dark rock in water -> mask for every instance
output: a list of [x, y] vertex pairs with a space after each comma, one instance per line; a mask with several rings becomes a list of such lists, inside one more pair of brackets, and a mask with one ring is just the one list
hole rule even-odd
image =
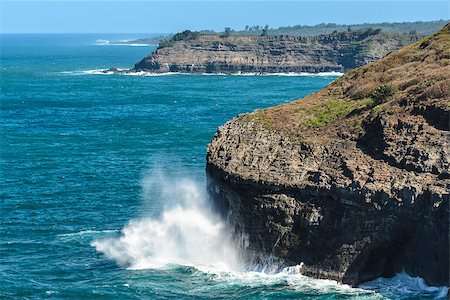
[[203, 35], [199, 34], [185, 38], [178, 38], [161, 45], [156, 51], [136, 64], [132, 71], [142, 71], [158, 73], [174, 72], [187, 73], [223, 73], [227, 74], [244, 73], [254, 73], [258, 74], [275, 73], [306, 72], [311, 73], [336, 71], [340, 72], [354, 68], [384, 56], [388, 52], [399, 48], [418, 39], [417, 35], [383, 33], [379, 31], [368, 30], [336, 33], [312, 37], [290, 36], [233, 36], [225, 37], [214, 35]]
[[207, 167], [208, 191], [235, 230], [236, 234], [247, 236], [246, 248], [250, 260], [266, 255], [275, 255], [287, 265], [303, 263], [301, 271], [304, 275], [335, 280], [354, 285], [383, 276], [388, 277], [404, 270], [410, 275], [423, 277], [430, 285], [449, 285], [449, 213], [450, 120], [450, 27], [448, 23], [440, 32], [390, 54], [379, 60], [347, 73], [324, 89], [303, 99], [287, 104], [238, 116], [219, 128], [207, 149]]
[[120, 72], [117, 68], [111, 67], [111, 68], [104, 70], [100, 71], [103, 73], [112, 73], [110, 72], [116, 73], [120, 73]]

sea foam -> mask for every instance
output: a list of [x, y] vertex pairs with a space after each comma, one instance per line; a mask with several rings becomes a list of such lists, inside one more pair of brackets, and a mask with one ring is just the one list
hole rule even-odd
[[[373, 290], [378, 292], [387, 298], [408, 299], [414, 297], [432, 299], [446, 299], [449, 287], [443, 286], [439, 287], [433, 286], [428, 286], [422, 278], [409, 276], [407, 273], [402, 272], [391, 278], [380, 278], [360, 285], [359, 287], [363, 289]], [[403, 295], [404, 297], [399, 297], [399, 295]]]
[[153, 45], [142, 43], [132, 43], [128, 40], [123, 40], [116, 42], [112, 42], [108, 40], [102, 39], [97, 39], [93, 44], [93, 45], [98, 46], [122, 46], [141, 47], [146, 47], [151, 46]]
[[[79, 74], [104, 75], [111, 75], [113, 74], [129, 76], [142, 76], [146, 77], [159, 76], [178, 75], [203, 76], [280, 76], [303, 77], [339, 77], [345, 74], [341, 72], [329, 72], [309, 73], [305, 72], [297, 73], [292, 72], [284, 73], [234, 73], [230, 74], [220, 73], [188, 73], [174, 72], [156, 73], [144, 71], [139, 71], [118, 73], [114, 73], [113, 71], [102, 69], [92, 69], [94, 70], [77, 71], [73, 71]], [[66, 74], [72, 73], [70, 71], [60, 72]], [[116, 69], [119, 71], [126, 71], [126, 69]]]
[[[157, 198], [164, 203], [170, 203], [159, 217], [140, 217], [132, 220], [123, 228], [120, 236], [95, 240], [91, 243], [96, 249], [115, 261], [121, 266], [131, 269], [163, 268], [173, 264], [193, 266], [201, 266], [220, 270], [235, 271], [242, 270], [242, 264], [240, 260], [238, 251], [233, 245], [231, 235], [224, 224], [207, 203], [205, 195], [197, 183], [189, 179], [173, 180], [157, 175], [153, 175], [143, 180], [144, 185], [152, 186], [158, 181], [161, 188]], [[149, 193], [144, 186], [144, 196]]]

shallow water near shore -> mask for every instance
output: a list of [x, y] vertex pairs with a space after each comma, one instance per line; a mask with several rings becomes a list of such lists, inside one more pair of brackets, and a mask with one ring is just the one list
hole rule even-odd
[[296, 265], [275, 272], [269, 266], [244, 266], [225, 224], [213, 212], [205, 192], [205, 150], [218, 126], [240, 113], [288, 102], [319, 90], [337, 76], [250, 76], [191, 75], [145, 76], [99, 75], [89, 71], [113, 67], [130, 68], [155, 47], [114, 46], [109, 43], [98, 44], [98, 40], [129, 40], [142, 36], [89, 34], [85, 35], [1, 35], [1, 124], [0, 155], [1, 171], [0, 298], [93, 298], [226, 299], [281, 299], [294, 298], [317, 299], [443, 299], [448, 289], [427, 286], [419, 279], [400, 274], [390, 279], [381, 279], [353, 288], [330, 281], [312, 279], [299, 275]]

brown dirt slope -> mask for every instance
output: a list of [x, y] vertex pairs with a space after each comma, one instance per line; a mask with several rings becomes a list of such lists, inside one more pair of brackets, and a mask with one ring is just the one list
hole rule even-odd
[[325, 139], [337, 134], [349, 134], [355, 138], [362, 133], [361, 128], [362, 121], [381, 114], [391, 118], [405, 117], [411, 114], [416, 116], [421, 115], [436, 126], [448, 129], [450, 106], [450, 25], [448, 23], [442, 30], [400, 50], [391, 53], [381, 59], [349, 72], [324, 89], [303, 99], [287, 104], [256, 112], [250, 115], [248, 119], [264, 124], [270, 129], [275, 129], [307, 139], [319, 137]]

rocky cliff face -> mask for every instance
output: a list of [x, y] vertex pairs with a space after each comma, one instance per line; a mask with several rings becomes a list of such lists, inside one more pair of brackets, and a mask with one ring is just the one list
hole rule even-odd
[[450, 27], [448, 23], [440, 32], [390, 54], [379, 60], [347, 73], [324, 89], [303, 99], [287, 104], [238, 116], [219, 128], [207, 150], [208, 190], [237, 233], [248, 237], [246, 249], [252, 259], [261, 255], [275, 255], [287, 264], [304, 263], [301, 272], [306, 275], [336, 280], [353, 285], [382, 276], [390, 276], [403, 270], [412, 275], [420, 275], [431, 285], [449, 285], [449, 242], [450, 132]]
[[344, 71], [357, 67], [381, 57], [390, 51], [398, 49], [402, 46], [416, 41], [419, 37], [415, 35], [381, 33], [375, 30], [343, 32], [313, 37], [275, 36], [238, 36], [222, 37], [215, 35], [201, 35], [174, 41], [170, 41], [160, 47], [153, 53], [135, 65], [131, 72], [142, 71], [158, 73], [174, 72], [189, 73], [268, 73], [291, 72], [317, 72]]

